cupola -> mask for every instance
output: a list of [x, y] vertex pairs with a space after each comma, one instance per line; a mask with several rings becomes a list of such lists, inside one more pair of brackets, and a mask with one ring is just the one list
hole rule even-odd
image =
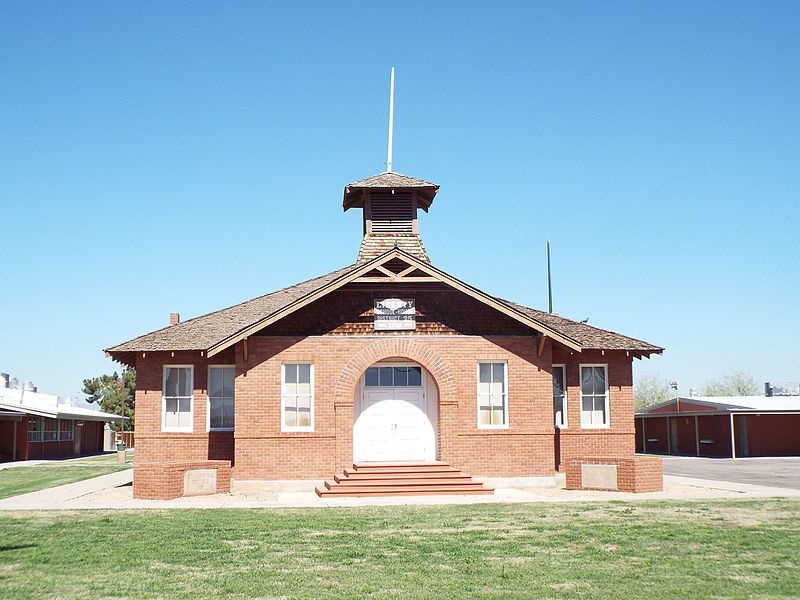
[[351, 183], [345, 187], [343, 197], [343, 209], [358, 208], [363, 209], [363, 238], [357, 261], [364, 262], [389, 250], [395, 246], [425, 261], [430, 262], [419, 235], [417, 215], [418, 209], [428, 211], [439, 188], [438, 184], [394, 172], [386, 172]]

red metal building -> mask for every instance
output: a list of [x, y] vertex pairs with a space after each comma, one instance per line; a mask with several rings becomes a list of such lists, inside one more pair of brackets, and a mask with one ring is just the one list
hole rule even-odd
[[710, 457], [731, 457], [800, 456], [800, 397], [781, 397], [743, 396], [739, 397], [681, 397], [637, 411], [635, 420], [637, 452]]
[[106, 422], [119, 420], [119, 416], [75, 405], [56, 396], [21, 387], [12, 387], [6, 375], [0, 381], [0, 462], [74, 456], [103, 452], [104, 427]]

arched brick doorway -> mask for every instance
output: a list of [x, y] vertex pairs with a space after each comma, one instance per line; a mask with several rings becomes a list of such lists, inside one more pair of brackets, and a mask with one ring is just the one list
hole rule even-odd
[[440, 447], [442, 433], [439, 407], [443, 401], [452, 402], [455, 397], [455, 380], [452, 369], [445, 359], [422, 342], [408, 339], [394, 339], [376, 340], [353, 355], [344, 365], [337, 382], [335, 396], [337, 462], [341, 468], [353, 462], [353, 426], [361, 408], [359, 401], [364, 374], [369, 368], [388, 360], [398, 364], [418, 365], [423, 368], [435, 387], [437, 400], [436, 439]]

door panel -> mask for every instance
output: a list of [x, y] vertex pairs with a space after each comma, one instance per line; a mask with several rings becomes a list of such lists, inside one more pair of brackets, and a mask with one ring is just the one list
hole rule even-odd
[[355, 462], [366, 461], [391, 461], [395, 449], [394, 430], [394, 402], [391, 389], [381, 389], [365, 391], [362, 406], [362, 412], [354, 426], [354, 458]]
[[435, 460], [434, 432], [425, 410], [424, 398], [421, 390], [397, 389], [395, 393], [394, 407], [395, 411], [395, 452], [397, 456], [396, 460], [410, 461]]
[[354, 462], [379, 462], [435, 460], [435, 434], [434, 429], [425, 411], [425, 401], [422, 388], [396, 387], [366, 388], [362, 399], [362, 410], [354, 425]]

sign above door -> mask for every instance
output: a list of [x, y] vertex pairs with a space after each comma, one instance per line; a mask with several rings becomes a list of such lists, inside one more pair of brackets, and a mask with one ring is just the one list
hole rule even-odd
[[379, 331], [404, 330], [415, 330], [415, 304], [413, 299], [386, 298], [380, 300], [376, 299], [374, 303], [374, 330]]

